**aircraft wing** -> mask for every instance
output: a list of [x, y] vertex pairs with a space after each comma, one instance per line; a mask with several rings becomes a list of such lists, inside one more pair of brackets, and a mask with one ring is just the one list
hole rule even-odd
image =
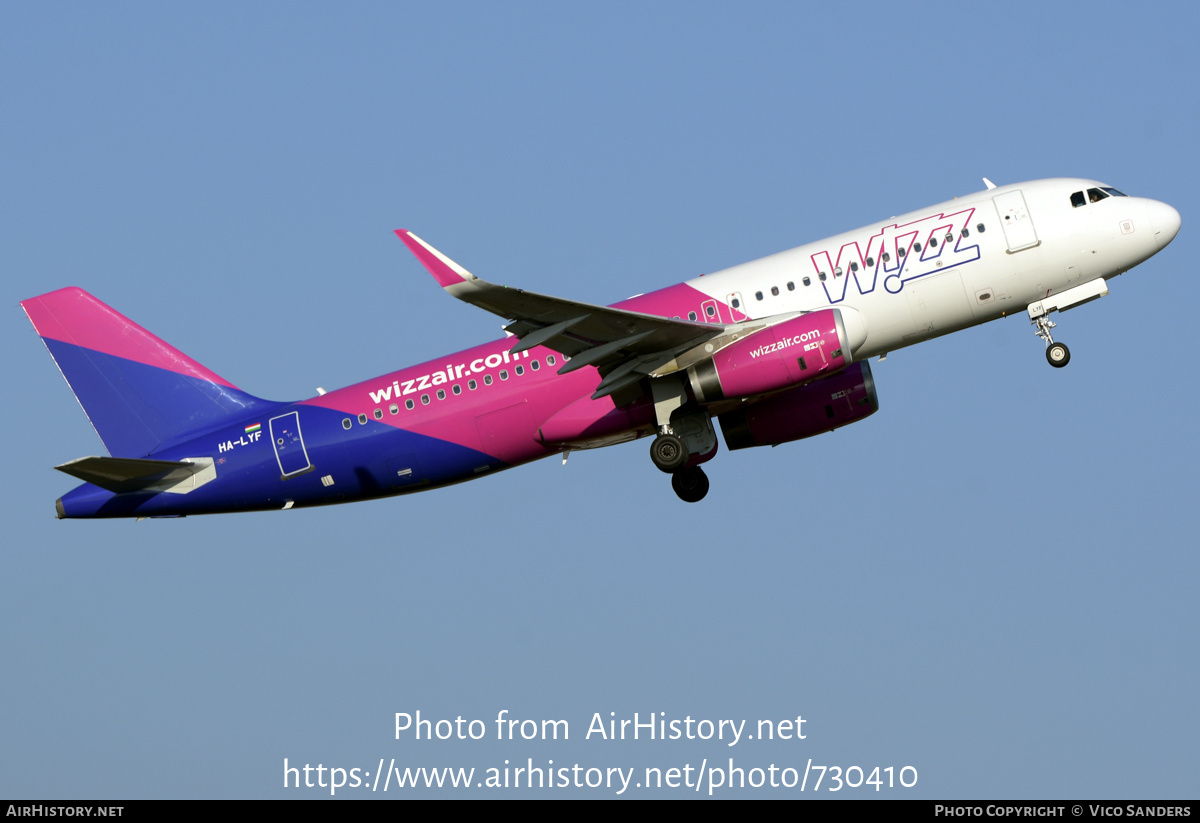
[[406, 229], [395, 232], [450, 295], [512, 321], [503, 328], [520, 340], [511, 350], [516, 353], [541, 345], [571, 358], [559, 370], [560, 375], [587, 366], [597, 366], [603, 378], [593, 398], [612, 394], [652, 373], [665, 374], [686, 366], [685, 353], [726, 332], [724, 325], [675, 319], [578, 302], [494, 284], [478, 278]]

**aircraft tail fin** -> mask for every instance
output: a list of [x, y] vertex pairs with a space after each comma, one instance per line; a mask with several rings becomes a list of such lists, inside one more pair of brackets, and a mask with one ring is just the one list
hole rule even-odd
[[83, 290], [70, 286], [20, 303], [109, 452], [117, 457], [142, 457], [167, 444], [175, 442], [272, 405], [241, 390]]

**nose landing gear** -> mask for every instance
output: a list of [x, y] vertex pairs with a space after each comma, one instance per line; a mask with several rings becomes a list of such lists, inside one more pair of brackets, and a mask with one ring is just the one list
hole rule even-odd
[[1099, 278], [1027, 305], [1027, 313], [1038, 337], [1046, 343], [1046, 357], [1051, 366], [1061, 369], [1070, 362], [1070, 352], [1066, 345], [1054, 341], [1049, 331], [1057, 325], [1047, 317], [1052, 312], [1066, 310], [1102, 297], [1109, 293], [1104, 278]]
[[1056, 368], [1062, 368], [1070, 362], [1070, 353], [1068, 347], [1062, 343], [1055, 343], [1049, 331], [1057, 325], [1045, 315], [1031, 318], [1031, 322], [1034, 326], [1036, 335], [1046, 343], [1046, 358], [1050, 365]]
[[1046, 350], [1046, 357], [1051, 366], [1058, 368], [1066, 366], [1070, 360], [1070, 353], [1068, 348], [1065, 344], [1059, 343], [1051, 343]]

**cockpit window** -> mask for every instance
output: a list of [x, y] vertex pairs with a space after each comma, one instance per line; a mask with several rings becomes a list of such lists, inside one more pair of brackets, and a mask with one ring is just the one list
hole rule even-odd
[[1110, 187], [1102, 187], [1102, 190], [1110, 195], [1114, 196], [1123, 197], [1128, 196], [1120, 191], [1114, 188]]
[[1071, 194], [1071, 203], [1074, 208], [1077, 208], [1086, 205], [1086, 201], [1084, 192], [1081, 191]]
[[1087, 190], [1090, 203], [1095, 203], [1110, 196], [1103, 191], [1097, 188], [1091, 188]]

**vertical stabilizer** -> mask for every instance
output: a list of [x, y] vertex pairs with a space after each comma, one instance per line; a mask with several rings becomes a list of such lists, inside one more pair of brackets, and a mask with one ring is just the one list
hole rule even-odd
[[164, 446], [274, 405], [247, 394], [83, 290], [70, 286], [20, 303], [110, 454], [122, 457], [143, 457]]

